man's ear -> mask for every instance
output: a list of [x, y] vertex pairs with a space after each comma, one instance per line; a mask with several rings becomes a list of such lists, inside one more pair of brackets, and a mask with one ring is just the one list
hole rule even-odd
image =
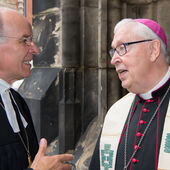
[[157, 38], [156, 40], [152, 40], [151, 45], [151, 59], [150, 57], [151, 62], [154, 62], [159, 58], [161, 49], [161, 43]]

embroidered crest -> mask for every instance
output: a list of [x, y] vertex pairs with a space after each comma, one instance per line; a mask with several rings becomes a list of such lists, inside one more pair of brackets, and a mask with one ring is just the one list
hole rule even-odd
[[170, 153], [170, 133], [167, 133], [166, 137], [165, 142], [164, 152], [169, 153]]
[[102, 167], [104, 167], [104, 170], [109, 170], [109, 168], [112, 168], [113, 156], [114, 151], [109, 148], [111, 148], [111, 144], [105, 144], [104, 146], [104, 150], [101, 150], [102, 163]]

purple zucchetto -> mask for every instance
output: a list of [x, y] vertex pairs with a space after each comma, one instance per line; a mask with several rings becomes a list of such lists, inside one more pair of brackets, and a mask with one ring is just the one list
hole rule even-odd
[[148, 19], [138, 18], [140, 19], [133, 19], [137, 22], [139, 22], [143, 24], [152, 30], [162, 41], [165, 45], [167, 49], [167, 39], [164, 31], [158, 23], [152, 20]]

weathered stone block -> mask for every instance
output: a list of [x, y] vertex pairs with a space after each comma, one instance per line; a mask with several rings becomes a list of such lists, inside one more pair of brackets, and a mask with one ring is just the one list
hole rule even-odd
[[127, 10], [126, 8], [127, 12], [127, 16], [125, 17], [130, 18], [152, 18], [152, 11], [153, 9], [152, 6], [153, 8], [152, 4], [146, 5], [147, 4], [144, 4], [140, 5], [127, 5]]
[[34, 57], [34, 66], [43, 66], [48, 67], [46, 66], [57, 67], [61, 67], [62, 63], [60, 51], [60, 45], [61, 27], [61, 23], [60, 18], [59, 9], [56, 8], [55, 10], [50, 12], [51, 13], [45, 13], [41, 15], [35, 17], [33, 23], [34, 21], [34, 40], [40, 50], [40, 55], [39, 53], [38, 57]]
[[98, 81], [98, 70], [95, 68], [87, 68], [89, 69], [85, 69], [84, 74], [84, 117], [83, 115], [84, 119], [83, 118], [84, 129], [85, 129], [89, 123], [98, 113]]
[[59, 112], [59, 152], [62, 153], [68, 150], [73, 150], [75, 146], [75, 145], [80, 137], [82, 128], [83, 128], [81, 122], [84, 121], [81, 110], [81, 96], [82, 80], [81, 71], [78, 71], [74, 69], [66, 69], [60, 72], [60, 80], [59, 78], [60, 85], [60, 91]]
[[60, 0], [33, 0], [33, 14], [37, 14], [45, 10], [56, 7], [60, 7]]
[[61, 2], [61, 6], [64, 7], [80, 7], [80, 0], [60, 0]]
[[98, 7], [99, 0], [85, 0], [85, 1], [84, 4], [85, 2], [85, 7]]
[[66, 7], [68, 8], [62, 8], [62, 35], [61, 40], [62, 46], [61, 44], [62, 58], [62, 66], [65, 67], [79, 67], [80, 63], [80, 17], [79, 8]]
[[[170, 15], [170, 11], [169, 13], [170, 5], [169, 0], [165, 0], [163, 1], [158, 1], [157, 12], [157, 17], [158, 21], [163, 28], [166, 34], [167, 38], [168, 48], [168, 52], [170, 53], [170, 29], [169, 30], [170, 24], [170, 19], [169, 21]], [[169, 58], [170, 60], [170, 55]]]
[[123, 1], [128, 3], [129, 4], [140, 4], [138, 5], [144, 4], [148, 4], [155, 1], [156, 0], [123, 0]]
[[59, 98], [58, 85], [59, 81], [58, 81], [60, 69], [44, 68], [33, 68], [32, 72], [30, 77], [24, 80], [19, 89], [19, 91], [25, 99], [30, 109], [33, 120], [38, 138], [39, 140], [42, 136], [43, 137], [47, 138], [48, 142], [50, 142], [55, 139], [58, 135], [58, 104]]
[[107, 97], [108, 103], [108, 108], [106, 109], [109, 109], [113, 104], [114, 103], [121, 97], [122, 97], [121, 90], [121, 86], [120, 81], [115, 70], [116, 69], [109, 69], [108, 72], [108, 85], [107, 89], [108, 93]]
[[97, 67], [98, 63], [98, 29], [98, 9], [96, 8], [85, 8], [85, 20], [84, 27], [85, 25], [84, 32], [84, 37], [83, 35], [84, 41], [84, 62], [85, 66], [90, 67]]

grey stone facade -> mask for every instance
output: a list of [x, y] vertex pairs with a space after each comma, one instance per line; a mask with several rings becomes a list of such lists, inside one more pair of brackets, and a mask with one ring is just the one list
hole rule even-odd
[[[170, 19], [169, 21], [170, 14], [169, 10], [170, 6], [169, 0], [56, 0], [52, 1], [42, 0], [37, 0], [33, 2], [33, 9], [34, 13], [33, 24], [35, 40], [40, 50], [40, 55], [34, 57], [34, 68], [31, 77], [24, 81], [19, 90], [25, 98], [31, 110], [36, 128], [38, 137], [46, 137], [49, 143], [53, 143], [49, 147], [49, 152], [66, 152], [74, 151], [78, 169], [83, 170], [87, 170], [91, 155], [93, 151], [97, 137], [100, 131], [106, 113], [110, 106], [127, 92], [122, 89], [114, 68], [110, 63], [110, 58], [108, 54], [113, 35], [113, 27], [119, 20], [126, 17], [133, 18], [149, 18], [159, 22], [166, 32], [168, 44], [170, 44]], [[0, 5], [4, 5], [16, 7], [16, 2], [7, 0], [2, 0]], [[22, 6], [22, 1], [17, 2]], [[168, 51], [170, 54], [170, 47]]]

